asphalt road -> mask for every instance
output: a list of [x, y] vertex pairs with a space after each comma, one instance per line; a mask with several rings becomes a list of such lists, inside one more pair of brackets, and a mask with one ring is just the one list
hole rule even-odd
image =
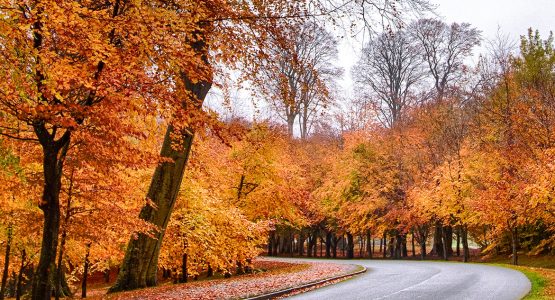
[[524, 274], [515, 270], [499, 267], [485, 265], [442, 262], [434, 262], [379, 260], [333, 260], [339, 263], [358, 264], [366, 267], [368, 271], [349, 280], [288, 298], [298, 300], [336, 300], [365, 299], [463, 299], [467, 300], [474, 299], [482, 300], [487, 299], [504, 300], [521, 299], [530, 291], [531, 284]]

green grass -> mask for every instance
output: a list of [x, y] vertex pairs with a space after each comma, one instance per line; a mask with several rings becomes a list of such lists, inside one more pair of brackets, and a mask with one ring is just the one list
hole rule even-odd
[[[519, 255], [518, 262], [520, 266], [525, 266], [537, 268], [555, 269], [555, 256], [537, 256]], [[511, 258], [507, 257], [500, 256], [495, 258], [489, 259], [488, 262], [498, 263], [503, 264], [511, 264]]]
[[549, 299], [542, 295], [544, 291], [549, 282], [547, 278], [544, 277], [540, 274], [536, 272], [523, 267], [515, 266], [511, 265], [501, 264], [501, 266], [511, 268], [519, 271], [523, 273], [530, 280], [531, 284], [531, 289], [528, 295], [523, 299], [528, 300], [536, 300]]

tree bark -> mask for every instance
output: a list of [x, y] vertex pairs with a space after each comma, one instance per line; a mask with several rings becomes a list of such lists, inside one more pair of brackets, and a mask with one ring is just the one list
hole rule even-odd
[[407, 239], [407, 235], [406, 234], [402, 234], [401, 237], [402, 244], [401, 247], [402, 253], [402, 257], [406, 258], [407, 257], [408, 257]]
[[383, 258], [386, 258], [387, 256], [387, 234], [385, 231], [383, 234]]
[[470, 257], [469, 251], [468, 240], [468, 231], [466, 226], [464, 226], [461, 231], [461, 235], [463, 248], [463, 262], [468, 262]]
[[304, 251], [305, 237], [302, 231], [301, 232], [299, 235], [298, 252], [299, 256], [303, 256], [304, 255]]
[[340, 237], [339, 239], [338, 237], [334, 235], [332, 239], [333, 241], [332, 250], [333, 258], [337, 258], [337, 249]]
[[411, 248], [412, 252], [411, 250], [412, 254], [412, 257], [416, 257], [415, 248], [415, 241], [414, 230], [413, 233], [411, 235], [411, 244], [412, 250]]
[[347, 258], [351, 259], [354, 258], [354, 247], [353, 236], [351, 233], [347, 232]]
[[64, 162], [70, 142], [70, 135], [69, 131], [65, 133], [63, 137], [55, 141], [44, 125], [36, 125], [35, 130], [43, 148], [43, 165], [44, 183], [42, 197], [39, 207], [43, 212], [44, 217], [41, 247], [39, 261], [33, 280], [32, 299], [37, 300], [50, 299], [52, 292], [52, 286], [55, 282], [56, 258], [57, 253], [58, 237], [60, 226], [60, 204], [59, 197], [61, 189], [61, 180]]
[[188, 277], [187, 260], [187, 253], [183, 253], [182, 258], [182, 268], [181, 277], [179, 281], [181, 283], [185, 283], [188, 281]]
[[457, 241], [456, 246], [456, 253], [457, 257], [460, 256], [460, 248], [461, 232], [461, 228], [462, 227], [458, 226], [456, 232]]
[[518, 247], [518, 227], [516, 226], [511, 230], [512, 250], [512, 264], [514, 265], [518, 265], [518, 251], [517, 253]]
[[[171, 159], [171, 162], [162, 162], [156, 168], [146, 197], [155, 204], [156, 208], [148, 204], [143, 207], [140, 214], [140, 218], [157, 226], [159, 230], [154, 233], [154, 238], [139, 232], [137, 239], [133, 238], [129, 242], [117, 281], [109, 290], [109, 292], [128, 290], [150, 286], [155, 286], [157, 282], [158, 258], [165, 231], [173, 209], [181, 184], [193, 141], [193, 129], [174, 130], [174, 126], [170, 124], [167, 129], [160, 154], [161, 157]], [[200, 68], [207, 73], [206, 78], [193, 80], [185, 73], [179, 74], [185, 90], [191, 97], [183, 102], [184, 109], [200, 109], [205, 98], [212, 85], [212, 73], [208, 57], [209, 53], [207, 44], [204, 39], [208, 34], [205, 27], [197, 31], [198, 40], [190, 42], [193, 50], [198, 54], [203, 64]], [[182, 138], [176, 140], [171, 136], [178, 132]]]
[[[57, 300], [61, 297], [68, 296], [70, 295], [70, 291], [62, 286], [65, 281], [65, 277], [63, 265], [63, 259], [67, 234], [67, 228], [68, 228], [71, 215], [70, 215], [72, 195], [73, 185], [73, 170], [70, 176], [70, 181], [68, 191], [68, 196], [66, 208], [66, 214], [64, 218], [64, 223], [61, 236], [58, 258], [56, 271], [55, 294], [55, 299]], [[67, 286], [67, 283], [64, 285]]]
[[373, 253], [372, 244], [372, 238], [370, 230], [367, 230], [366, 235], [366, 242], [367, 254], [368, 258], [372, 258]]
[[11, 225], [9, 225], [7, 231], [7, 240], [5, 254], [4, 265], [0, 289], [0, 300], [3, 300], [4, 298], [8, 276], [11, 247], [13, 231], [13, 229]]
[[23, 274], [26, 266], [25, 261], [26, 263], [26, 252], [24, 248], [21, 252], [21, 262], [20, 267], [17, 278], [17, 282], [16, 286], [15, 295], [16, 300], [20, 300], [22, 293], [22, 288]]
[[326, 247], [325, 257], [330, 259], [331, 255], [332, 237], [332, 233], [330, 232], [326, 232], [326, 243], [325, 241]]
[[436, 255], [439, 257], [443, 257], [444, 248], [442, 235], [442, 231], [443, 225], [439, 221], [435, 224], [433, 241], [434, 241], [431, 253], [432, 255]]
[[87, 245], [87, 249], [84, 261], [84, 269], [83, 276], [82, 285], [81, 289], [82, 293], [81, 297], [84, 298], [88, 297], [87, 296], [87, 283], [90, 260], [89, 262], [90, 249], [91, 245], [89, 242]]

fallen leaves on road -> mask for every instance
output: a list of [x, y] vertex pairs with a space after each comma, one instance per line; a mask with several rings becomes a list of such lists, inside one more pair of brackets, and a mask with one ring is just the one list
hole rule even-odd
[[107, 295], [103, 295], [101, 299], [147, 299], [151, 300], [160, 299], [196, 299], [200, 300], [217, 299], [239, 299], [281, 290], [349, 273], [358, 267], [351, 265], [328, 263], [296, 262], [288, 263], [262, 259], [258, 259], [255, 263], [257, 268], [269, 271], [253, 274], [233, 277], [228, 279], [220, 279], [201, 281], [182, 284], [168, 285], [128, 292]]

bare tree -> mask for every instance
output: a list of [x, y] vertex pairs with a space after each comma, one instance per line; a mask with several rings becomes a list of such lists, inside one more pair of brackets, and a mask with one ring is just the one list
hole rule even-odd
[[307, 21], [303, 26], [291, 29], [275, 37], [275, 48], [265, 59], [259, 71], [259, 80], [255, 82], [256, 86], [280, 117], [286, 121], [289, 135], [293, 136], [295, 123], [298, 117], [301, 138], [306, 138], [314, 118], [318, 115], [318, 111], [331, 103], [330, 91], [334, 85], [335, 79], [341, 75], [342, 70], [334, 66], [333, 62], [337, 56], [337, 41], [331, 34], [315, 22]]
[[423, 50], [423, 56], [424, 60], [428, 66], [429, 72], [433, 80], [434, 90], [434, 98], [441, 102], [447, 90], [452, 83], [456, 82], [465, 71], [464, 62], [472, 53], [473, 48], [481, 43], [480, 30], [478, 30], [467, 23], [453, 23], [449, 25], [440, 20], [434, 19], [421, 19], [410, 26], [410, 31], [415, 39], [418, 41]]
[[422, 53], [417, 44], [413, 42], [405, 30], [396, 32], [384, 32], [371, 42], [364, 48], [360, 59], [353, 69], [353, 76], [361, 97], [367, 100], [372, 107], [378, 112], [378, 117], [384, 126], [393, 127], [403, 116], [406, 109], [413, 104], [415, 88], [424, 77], [425, 73], [421, 61]]

